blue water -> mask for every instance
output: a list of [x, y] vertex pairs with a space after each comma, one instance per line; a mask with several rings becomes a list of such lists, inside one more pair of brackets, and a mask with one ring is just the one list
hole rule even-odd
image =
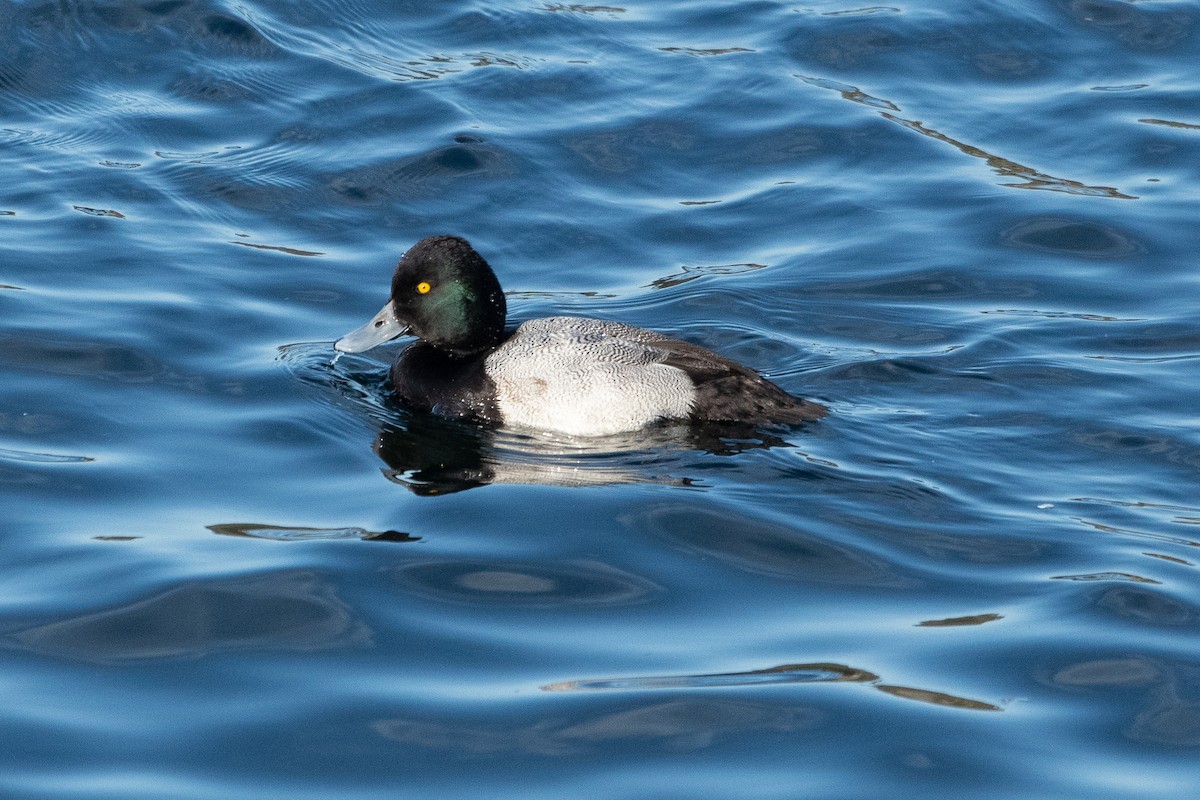
[[[414, 798], [1194, 798], [1200, 790], [1200, 272], [1196, 267], [1200, 166], [1200, 10], [1193, 3], [1074, 0], [751, 3], [649, 2], [621, 5], [176, 0], [66, 3], [0, 4], [0, 797], [64, 800]], [[383, 383], [392, 349], [336, 359], [330, 343], [379, 309], [395, 259], [418, 238], [443, 231], [466, 235], [500, 273], [514, 320], [560, 312], [618, 319], [695, 341], [746, 363], [833, 412], [805, 428], [731, 432], [675, 429], [587, 442], [441, 422], [389, 406]]]

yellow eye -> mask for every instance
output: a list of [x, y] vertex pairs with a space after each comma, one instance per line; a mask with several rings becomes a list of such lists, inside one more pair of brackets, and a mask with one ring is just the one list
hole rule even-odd
[[421, 281], [423, 282], [418, 283], [416, 288], [419, 294], [427, 294], [431, 289], [431, 284], [425, 281]]

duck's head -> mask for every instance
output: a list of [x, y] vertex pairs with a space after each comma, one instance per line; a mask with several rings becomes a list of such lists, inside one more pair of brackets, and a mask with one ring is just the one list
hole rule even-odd
[[433, 236], [421, 240], [406, 252], [399, 262], [392, 278], [390, 299], [375, 317], [365, 325], [345, 335], [334, 344], [340, 352], [360, 352], [409, 333], [436, 348], [454, 355], [468, 355], [492, 348], [502, 341], [506, 316], [506, 302], [499, 283], [487, 262], [463, 238], [452, 236]]

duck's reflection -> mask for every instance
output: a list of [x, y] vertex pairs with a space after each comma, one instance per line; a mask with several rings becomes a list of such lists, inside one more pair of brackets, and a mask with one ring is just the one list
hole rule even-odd
[[389, 467], [383, 472], [388, 479], [401, 484], [420, 495], [447, 494], [492, 483], [495, 470], [485, 459], [490, 434], [486, 429], [428, 415], [415, 415], [404, 427], [385, 421], [372, 449]]
[[400, 422], [384, 421], [372, 449], [386, 464], [385, 477], [420, 495], [446, 494], [496, 483], [577, 486], [652, 483], [688, 486], [697, 484], [693, 478], [671, 474], [689, 466], [689, 455], [698, 452], [727, 456], [754, 449], [793, 446], [779, 436], [750, 425], [737, 424], [703, 425], [665, 425], [613, 436], [585, 438], [497, 429], [421, 413], [410, 413]]

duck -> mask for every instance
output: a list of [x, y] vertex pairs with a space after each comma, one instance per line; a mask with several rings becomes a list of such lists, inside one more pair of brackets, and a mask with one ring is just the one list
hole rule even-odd
[[505, 295], [491, 265], [462, 237], [449, 235], [424, 237], [404, 253], [392, 275], [389, 300], [371, 320], [334, 342], [338, 353], [359, 353], [411, 333], [417, 340], [400, 352], [390, 370], [393, 396], [407, 409], [479, 423], [581, 437], [615, 435], [663, 424], [735, 423], [796, 425], [824, 417], [828, 410], [823, 404], [796, 397], [747, 367], [696, 344], [616, 321], [570, 316], [539, 317], [509, 328]]

